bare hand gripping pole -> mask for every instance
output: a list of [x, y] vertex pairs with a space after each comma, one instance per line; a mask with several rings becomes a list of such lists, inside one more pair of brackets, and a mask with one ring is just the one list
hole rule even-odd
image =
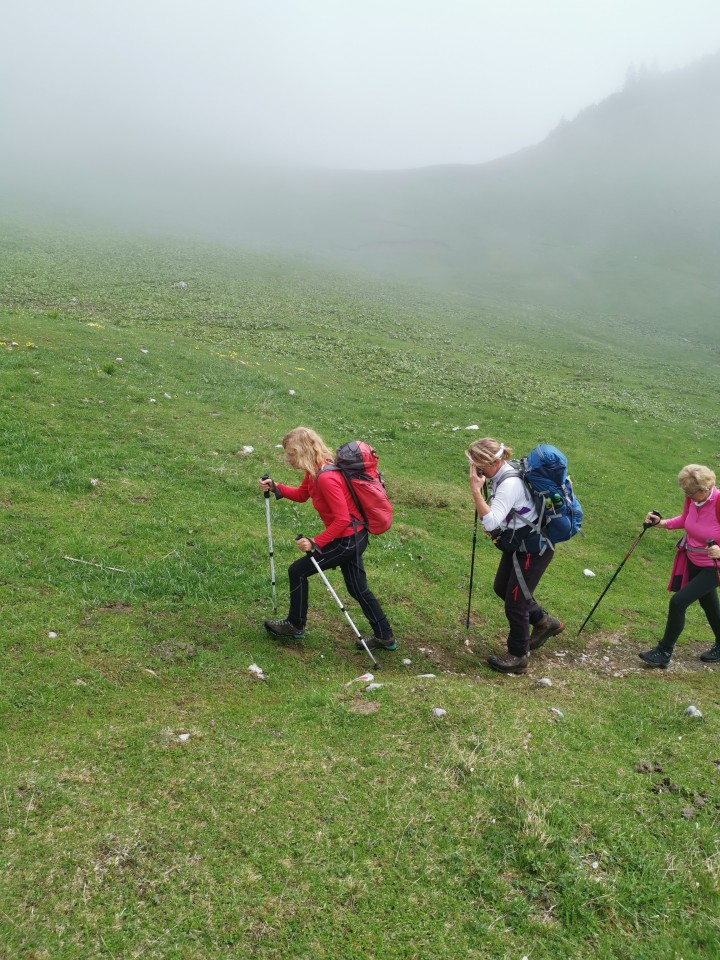
[[[274, 554], [271, 527], [270, 504], [270, 492], [266, 490], [264, 494], [269, 547], [270, 566], [273, 610], [277, 612], [276, 586], [276, 582], [274, 562]], [[264, 480], [270, 479], [267, 473], [260, 478]]]
[[[376, 660], [342, 602], [330, 583], [324, 572], [313, 555], [312, 551], [306, 551], [307, 555], [311, 560], [327, 589], [338, 605], [347, 619], [359, 642], [360, 642], [370, 658], [375, 669], [379, 669], [380, 665]], [[303, 535], [299, 534], [295, 540], [303, 539]]]
[[578, 631], [578, 637], [597, 608], [622, 568], [643, 536], [647, 529], [656, 525], [662, 517], [660, 513], [654, 510], [649, 512], [658, 519], [655, 523], [644, 522], [642, 530], [633, 542], [627, 553], [595, 604]]

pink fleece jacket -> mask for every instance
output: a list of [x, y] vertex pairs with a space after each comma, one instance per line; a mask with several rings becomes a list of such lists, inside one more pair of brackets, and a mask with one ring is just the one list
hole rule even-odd
[[[716, 502], [720, 494], [715, 486], [708, 499], [699, 507], [691, 500], [687, 505], [687, 512], [667, 520], [666, 529], [683, 529], [687, 535], [687, 546], [691, 548], [707, 548], [707, 539], [712, 539], [720, 545], [720, 522], [717, 517]], [[716, 562], [704, 552], [693, 552], [689, 553], [692, 563], [700, 567], [711, 566]]]

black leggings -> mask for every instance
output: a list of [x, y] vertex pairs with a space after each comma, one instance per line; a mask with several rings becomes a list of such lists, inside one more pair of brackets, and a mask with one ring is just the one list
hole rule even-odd
[[665, 631], [659, 647], [670, 653], [684, 628], [686, 609], [698, 600], [713, 631], [716, 644], [720, 644], [720, 603], [717, 592], [718, 578], [715, 566], [703, 567], [696, 566], [688, 557], [688, 566], [689, 582], [671, 598]]
[[[507, 644], [509, 653], [515, 656], [525, 656], [529, 650], [529, 626], [537, 623], [544, 615], [546, 611], [533, 599], [528, 601], [519, 585], [513, 562], [513, 553], [503, 553], [494, 582], [494, 591], [505, 602], [505, 614], [510, 626]], [[517, 553], [522, 575], [531, 594], [537, 586], [541, 578], [554, 556], [554, 551], [548, 548], [543, 554]]]
[[[322, 570], [341, 568], [346, 587], [351, 596], [358, 601], [376, 637], [387, 640], [392, 637], [392, 629], [379, 603], [368, 586], [362, 555], [368, 544], [368, 532], [363, 529], [353, 536], [333, 540], [319, 551], [315, 551], [314, 556]], [[290, 607], [287, 619], [297, 627], [304, 628], [307, 619], [308, 599], [308, 578], [317, 572], [311, 558], [306, 555], [291, 564], [288, 570], [290, 586]]]

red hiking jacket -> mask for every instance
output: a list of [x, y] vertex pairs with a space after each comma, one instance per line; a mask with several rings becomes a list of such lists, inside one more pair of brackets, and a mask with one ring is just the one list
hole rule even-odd
[[350, 536], [358, 529], [358, 522], [361, 527], [365, 526], [363, 521], [357, 517], [354, 528], [351, 519], [357, 512], [342, 474], [334, 470], [326, 470], [315, 476], [307, 472], [299, 488], [278, 483], [274, 484], [281, 496], [296, 502], [305, 502], [310, 498], [325, 527], [321, 533], [311, 538], [316, 547], [321, 549], [333, 540]]

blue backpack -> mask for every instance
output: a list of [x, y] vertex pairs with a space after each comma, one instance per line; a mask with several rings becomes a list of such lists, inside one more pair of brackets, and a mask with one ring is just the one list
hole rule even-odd
[[573, 491], [572, 483], [567, 475], [567, 457], [553, 445], [539, 444], [523, 459], [510, 461], [514, 474], [522, 479], [528, 488], [538, 514], [537, 521], [526, 522], [530, 528], [526, 535], [537, 534], [543, 552], [547, 546], [554, 550], [554, 544], [568, 540], [581, 530], [583, 510]]

